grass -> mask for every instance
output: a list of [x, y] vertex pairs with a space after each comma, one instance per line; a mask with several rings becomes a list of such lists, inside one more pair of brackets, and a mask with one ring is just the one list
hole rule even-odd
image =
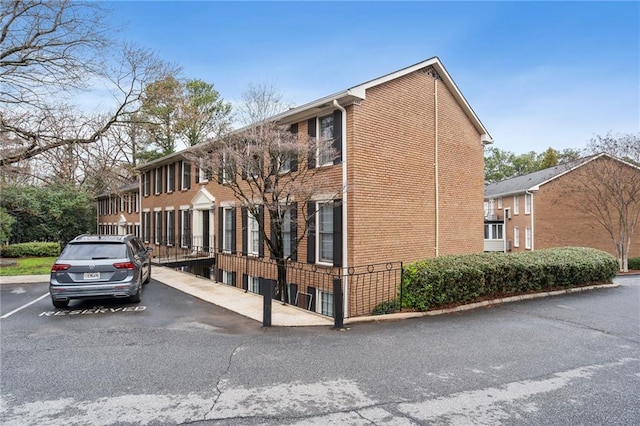
[[16, 265], [0, 266], [0, 276], [36, 275], [49, 274], [52, 266], [57, 257], [30, 257], [32, 258], [1, 259], [5, 262], [15, 262]]

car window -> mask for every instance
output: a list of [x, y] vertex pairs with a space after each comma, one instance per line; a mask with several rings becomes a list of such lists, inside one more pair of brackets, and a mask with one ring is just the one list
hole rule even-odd
[[127, 257], [126, 246], [125, 244], [85, 243], [76, 243], [74, 244], [68, 244], [59, 257], [60, 260], [88, 260], [111, 259], [121, 259]]
[[137, 253], [143, 250], [142, 247], [136, 239], [132, 239], [131, 238], [130, 243], [133, 249], [134, 253]]

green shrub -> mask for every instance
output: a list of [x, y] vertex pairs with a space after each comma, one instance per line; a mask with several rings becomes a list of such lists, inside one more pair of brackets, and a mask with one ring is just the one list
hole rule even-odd
[[375, 306], [371, 314], [374, 315], [378, 315], [394, 313], [400, 311], [400, 304], [398, 300], [389, 301], [383, 302]]
[[628, 267], [629, 269], [640, 270], [640, 257], [634, 257], [636, 258], [632, 258], [628, 259]]
[[53, 242], [32, 242], [26, 243], [13, 244], [2, 248], [0, 252], [0, 256], [6, 258], [35, 257], [57, 257], [60, 253], [60, 244]]
[[468, 303], [485, 298], [492, 298], [558, 288], [567, 288], [595, 282], [610, 282], [615, 277], [618, 267], [616, 259], [607, 253], [590, 248], [569, 247], [511, 254], [497, 253], [483, 253], [463, 255], [444, 256], [406, 265], [403, 272], [402, 306], [423, 311], [443, 306]]

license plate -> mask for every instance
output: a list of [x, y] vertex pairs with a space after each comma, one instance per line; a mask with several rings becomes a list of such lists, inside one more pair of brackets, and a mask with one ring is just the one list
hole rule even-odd
[[83, 275], [84, 280], [89, 280], [100, 279], [100, 273], [98, 272], [88, 272]]

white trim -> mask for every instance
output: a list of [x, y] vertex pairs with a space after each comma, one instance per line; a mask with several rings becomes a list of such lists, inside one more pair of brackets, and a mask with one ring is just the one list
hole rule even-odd
[[163, 209], [166, 211], [173, 211], [175, 210], [174, 206], [168, 206]]
[[187, 210], [191, 208], [191, 206], [187, 204], [188, 205], [181, 205], [179, 206], [179, 210]]
[[154, 207], [153, 210], [155, 212], [162, 211], [162, 207]]

